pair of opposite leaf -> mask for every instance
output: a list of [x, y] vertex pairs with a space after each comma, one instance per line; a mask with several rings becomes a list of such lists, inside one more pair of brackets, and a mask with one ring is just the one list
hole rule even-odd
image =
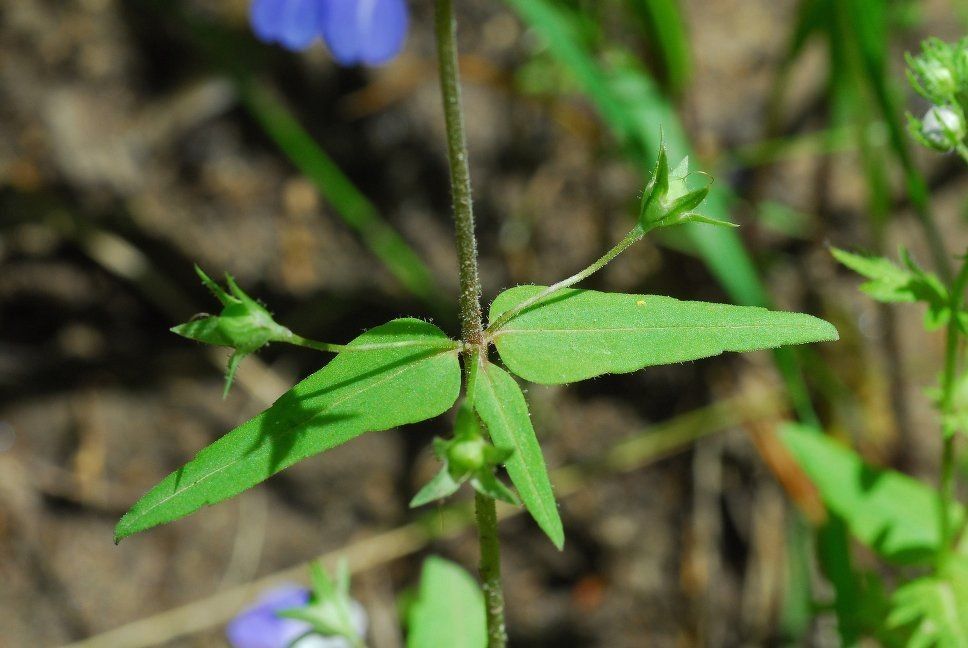
[[[226, 434], [148, 492], [118, 523], [116, 539], [174, 520], [246, 490], [300, 460], [336, 447], [359, 435], [433, 418], [450, 409], [460, 393], [459, 345], [430, 323], [402, 318], [374, 328], [344, 346], [323, 345], [340, 352], [332, 361], [291, 389], [267, 410]], [[487, 346], [493, 343], [505, 366], [520, 378], [540, 384], [564, 384], [611, 373], [625, 373], [656, 365], [684, 362], [732, 351], [739, 352], [838, 339], [836, 329], [825, 321], [805, 314], [770, 311], [763, 308], [681, 301], [665, 296], [620, 294], [525, 285], [505, 290], [490, 307]], [[563, 545], [563, 531], [550, 481], [522, 391], [512, 376], [488, 360], [485, 348], [474, 362], [479, 374], [475, 391], [470, 385], [454, 439], [434, 444], [445, 467], [414, 499], [419, 504], [450, 493], [465, 480], [486, 495], [508, 501], [520, 500], [558, 548]], [[234, 348], [228, 380], [241, 358], [271, 341], [292, 341], [293, 334], [273, 321], [268, 312], [229, 280], [230, 296], [199, 271], [200, 276], [223, 305], [223, 312], [174, 328], [175, 332], [200, 341]], [[649, 230], [687, 222], [725, 224], [695, 213], [708, 189], [687, 190], [685, 160], [671, 175], [663, 147], [651, 180], [644, 193], [638, 222], [629, 236], [637, 240]], [[503, 462], [519, 496], [494, 477], [494, 468]], [[477, 425], [479, 415], [494, 446], [488, 443]]]

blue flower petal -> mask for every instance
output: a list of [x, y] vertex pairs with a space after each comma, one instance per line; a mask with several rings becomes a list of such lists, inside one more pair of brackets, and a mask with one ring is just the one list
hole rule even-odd
[[353, 65], [357, 64], [378, 65], [387, 62], [398, 54], [402, 48], [408, 27], [408, 14], [405, 0], [328, 0], [321, 17], [320, 30], [326, 43], [336, 60], [343, 65]]
[[253, 30], [259, 39], [269, 43], [277, 43], [291, 50], [302, 50], [308, 48], [319, 34], [318, 28], [325, 6], [326, 0], [255, 0], [251, 6], [250, 17]]
[[309, 601], [310, 595], [307, 589], [296, 586], [285, 586], [270, 591], [258, 600], [255, 605], [245, 610], [233, 619], [226, 628], [226, 635], [233, 648], [286, 648], [296, 639], [312, 628], [308, 623], [276, 616], [276, 612], [305, 605]]
[[319, 21], [324, 8], [324, 0], [287, 0], [283, 20], [283, 30], [279, 40], [282, 45], [292, 50], [304, 50], [317, 38]]
[[253, 31], [258, 38], [264, 42], [273, 43], [277, 41], [282, 29], [283, 7], [287, 0], [254, 0], [250, 10], [250, 20]]

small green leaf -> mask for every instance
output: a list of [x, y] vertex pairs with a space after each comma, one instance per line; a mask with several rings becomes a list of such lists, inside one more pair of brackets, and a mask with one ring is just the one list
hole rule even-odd
[[913, 302], [917, 299], [911, 287], [916, 278], [914, 274], [883, 257], [854, 254], [838, 248], [831, 248], [831, 253], [838, 262], [871, 281], [861, 285], [861, 290], [876, 300], [888, 303]]
[[476, 581], [458, 565], [432, 555], [425, 562], [422, 570], [419, 594], [408, 615], [409, 631], [406, 648], [486, 648], [487, 638], [484, 598]]
[[[726, 351], [742, 352], [812, 342], [838, 340], [837, 331], [831, 324], [806, 314], [772, 311], [761, 308], [683, 301], [661, 296], [608, 293], [586, 290], [564, 289], [522, 311], [494, 333], [495, 343], [503, 361], [512, 372], [529, 381], [545, 384], [561, 384], [585, 379], [608, 373], [626, 373], [649, 366], [682, 362], [717, 355]], [[501, 293], [491, 306], [490, 319], [494, 321], [505, 311], [544, 290], [543, 286], [519, 286]]]
[[493, 472], [476, 471], [470, 481], [473, 488], [478, 492], [493, 499], [502, 501], [513, 506], [520, 506], [521, 502], [515, 493], [496, 477]]
[[[859, 455], [836, 441], [810, 428], [791, 424], [783, 427], [779, 437], [815, 485], [829, 510], [844, 521], [852, 535], [887, 559], [899, 564], [927, 564], [932, 561], [939, 547], [940, 500], [934, 490], [914, 479], [895, 471], [875, 468], [865, 463]], [[952, 512], [953, 528], [957, 528], [965, 513], [958, 507]]]
[[934, 330], [946, 324], [950, 316], [949, 292], [937, 276], [922, 269], [912, 259], [906, 249], [901, 247], [900, 255], [905, 267], [902, 267], [883, 257], [857, 255], [834, 247], [830, 251], [838, 261], [847, 267], [870, 280], [860, 286], [861, 290], [877, 301], [888, 303], [911, 303], [921, 301], [929, 306], [925, 316], [925, 325], [928, 330]]
[[958, 555], [950, 557], [938, 575], [925, 577], [906, 583], [897, 589], [891, 599], [891, 608], [886, 624], [889, 629], [906, 631], [909, 635], [905, 645], [915, 647], [968, 648], [968, 559]]
[[459, 489], [461, 482], [456, 480], [452, 477], [448, 466], [444, 465], [438, 473], [418, 491], [409, 504], [410, 508], [420, 507], [433, 501], [445, 498], [453, 494]]
[[206, 505], [225, 500], [257, 484], [298, 461], [337, 446], [368, 431], [378, 431], [435, 417], [452, 406], [460, 390], [460, 369], [452, 342], [437, 327], [416, 319], [398, 319], [373, 329], [351, 341], [350, 346], [412, 341], [420, 345], [341, 353], [330, 363], [292, 388], [267, 410], [238, 427], [198, 453], [192, 461], [168, 476], [138, 501], [116, 526], [116, 540], [185, 516]]
[[526, 401], [515, 380], [499, 367], [484, 360], [480, 366], [474, 404], [495, 444], [499, 446], [513, 448], [514, 452], [507, 460], [506, 467], [509, 475], [531, 515], [556, 546], [561, 549], [564, 543], [564, 534], [552, 488], [540, 447], [532, 425]]

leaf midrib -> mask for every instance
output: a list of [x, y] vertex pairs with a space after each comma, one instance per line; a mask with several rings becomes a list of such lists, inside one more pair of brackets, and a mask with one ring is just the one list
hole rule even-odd
[[[548, 518], [552, 517], [538, 491], [538, 487], [530, 471], [524, 463], [523, 455], [520, 444], [516, 435], [512, 433], [510, 435], [515, 446], [515, 451], [518, 457], [522, 457], [522, 463], [525, 469], [524, 473], [531, 489], [537, 496], [537, 502], [542, 511], [544, 517]], [[503, 402], [498, 398], [491, 379], [487, 370], [494, 365], [485, 361], [482, 365], [483, 374], [486, 378], [485, 382], [497, 407], [500, 417], [506, 428], [510, 430]]]
[[545, 333], [616, 333], [645, 332], [663, 330], [676, 330], [743, 329], [760, 329], [765, 328], [774, 329], [803, 329], [802, 325], [794, 324], [752, 324], [748, 325], [709, 325], [705, 326], [695, 325], [644, 326], [638, 327], [604, 327], [582, 328], [539, 328], [517, 329], [500, 329], [494, 333], [493, 338], [508, 334]]

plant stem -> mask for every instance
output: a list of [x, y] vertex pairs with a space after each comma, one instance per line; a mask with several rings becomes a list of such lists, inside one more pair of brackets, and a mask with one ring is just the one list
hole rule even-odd
[[480, 282], [477, 263], [477, 253], [467, 148], [460, 91], [456, 37], [456, 22], [453, 9], [453, 0], [436, 0], [435, 27], [438, 55], [438, 66], [446, 127], [452, 198], [458, 253], [460, 293], [459, 298], [459, 314], [464, 342], [473, 345], [481, 344], [483, 337], [480, 298]]
[[[457, 26], [454, 14], [453, 0], [436, 0], [435, 15], [435, 28], [438, 56], [438, 66], [446, 127], [451, 186], [459, 268], [459, 311], [462, 333], [465, 375], [469, 384], [484, 340], [480, 300], [481, 287], [479, 277], [467, 149], [461, 102], [456, 37]], [[479, 571], [485, 598], [489, 648], [504, 648], [506, 641], [503, 592], [500, 571], [500, 548], [498, 540], [495, 501], [475, 492], [475, 503], [481, 555]]]
[[475, 491], [475, 505], [481, 554], [480, 573], [485, 600], [488, 638], [488, 648], [503, 648], [507, 641], [504, 619], [504, 603], [500, 571], [500, 549], [497, 533], [497, 522], [495, 500]]
[[501, 314], [498, 319], [488, 325], [485, 333], [492, 334], [516, 316], [539, 301], [561, 290], [569, 287], [585, 279], [601, 269], [625, 250], [643, 238], [646, 232], [638, 224], [617, 244], [595, 262], [579, 272], [546, 288], [538, 294], [522, 302], [513, 308]]
[[957, 376], [960, 333], [958, 322], [958, 315], [961, 309], [964, 291], [968, 282], [968, 259], [962, 261], [961, 269], [950, 291], [950, 318], [947, 326], [944, 369], [942, 378], [940, 411], [942, 418], [942, 427], [943, 443], [941, 460], [940, 491], [940, 512], [941, 550], [939, 554], [939, 564], [945, 560], [950, 550], [951, 528], [950, 514], [955, 502], [954, 484], [955, 432], [951, 427], [950, 418], [952, 412], [954, 391]]

